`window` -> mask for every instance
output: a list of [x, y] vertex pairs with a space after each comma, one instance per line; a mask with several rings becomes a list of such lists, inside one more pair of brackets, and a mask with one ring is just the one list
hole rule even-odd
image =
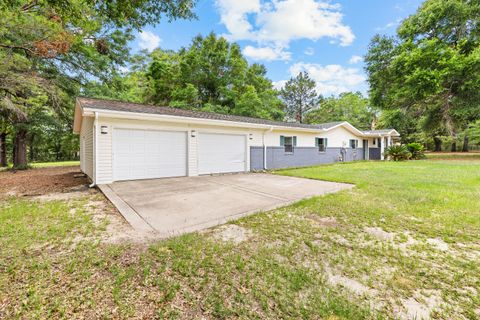
[[375, 147], [376, 143], [376, 139], [373, 139], [373, 144]]
[[355, 149], [359, 148], [358, 147], [358, 140], [354, 139], [350, 139], [350, 148]]
[[321, 152], [325, 152], [327, 147], [327, 138], [315, 138], [315, 144], [317, 148], [318, 146], [318, 151]]
[[294, 147], [296, 144], [297, 137], [295, 136], [280, 136], [280, 145], [283, 146], [286, 153], [293, 153]]

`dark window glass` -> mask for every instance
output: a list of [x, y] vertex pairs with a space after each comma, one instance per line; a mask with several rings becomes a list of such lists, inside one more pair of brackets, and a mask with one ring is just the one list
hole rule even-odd
[[289, 153], [293, 152], [293, 137], [286, 137], [288, 136], [284, 137], [284, 144], [285, 152], [289, 152]]

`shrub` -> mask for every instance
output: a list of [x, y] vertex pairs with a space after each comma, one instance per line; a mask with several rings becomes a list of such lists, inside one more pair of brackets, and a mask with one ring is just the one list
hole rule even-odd
[[385, 156], [390, 158], [390, 160], [396, 161], [400, 161], [407, 160], [413, 155], [409, 152], [408, 148], [404, 145], [394, 145], [385, 149]]
[[411, 159], [417, 160], [420, 159], [424, 159], [425, 157], [424, 151], [424, 147], [422, 144], [413, 142], [415, 143], [411, 143], [407, 144], [407, 148], [408, 150], [411, 154]]

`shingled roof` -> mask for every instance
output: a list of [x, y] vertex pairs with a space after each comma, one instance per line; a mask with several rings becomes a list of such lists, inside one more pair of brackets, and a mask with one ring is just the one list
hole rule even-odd
[[274, 121], [265, 119], [222, 114], [177, 108], [142, 104], [110, 100], [83, 97], [79, 97], [76, 102], [81, 106], [79, 107], [101, 110], [127, 112], [149, 114], [166, 115], [202, 119], [217, 120], [267, 125], [288, 127], [314, 129], [328, 129], [343, 123], [342, 121], [311, 125], [291, 122], [286, 122]]
[[363, 131], [363, 133], [368, 135], [383, 134], [390, 134], [393, 130], [397, 136], [398, 135], [399, 135], [397, 131], [394, 129], [380, 129], [378, 130], [371, 130]]

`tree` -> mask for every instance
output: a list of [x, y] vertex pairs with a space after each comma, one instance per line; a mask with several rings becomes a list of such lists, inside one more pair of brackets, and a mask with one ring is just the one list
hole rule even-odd
[[239, 46], [211, 33], [207, 37], [198, 36], [194, 38], [189, 46], [176, 51], [157, 49], [150, 55], [151, 63], [147, 66], [145, 74], [147, 85], [144, 97], [144, 102], [183, 108], [279, 120], [283, 119], [283, 105], [271, 82], [266, 76], [266, 70], [264, 66], [259, 64], [249, 64], [242, 54]]
[[452, 138], [452, 149], [456, 149], [457, 136], [468, 124], [480, 117], [478, 102], [480, 98], [480, 31], [478, 24], [480, 17], [480, 3], [476, 1], [462, 0], [426, 0], [415, 14], [409, 17], [400, 25], [396, 39], [376, 35], [372, 40], [366, 59], [366, 70], [369, 77], [371, 101], [373, 105], [385, 110], [400, 109], [413, 118], [419, 119], [419, 129], [432, 134], [434, 139], [439, 139], [438, 135], [444, 133]]
[[315, 89], [316, 84], [314, 80], [310, 78], [307, 72], [300, 72], [297, 76], [290, 79], [281, 90], [281, 95], [286, 105], [286, 116], [300, 123], [304, 123], [304, 118], [307, 113], [318, 105], [319, 97]]
[[363, 130], [372, 129], [372, 125], [375, 121], [377, 116], [375, 111], [369, 105], [369, 100], [363, 97], [360, 92], [345, 92], [347, 93], [342, 93], [337, 97], [334, 96], [320, 100], [319, 106], [305, 115], [305, 123], [323, 123], [337, 121], [347, 121], [356, 127]]
[[6, 167], [7, 165], [7, 147], [6, 138], [9, 131], [9, 126], [7, 117], [7, 113], [0, 109], [0, 167]]
[[[154, 0], [124, 1], [72, 0], [60, 1], [46, 0], [18, 1], [7, 1], [0, 4], [0, 90], [0, 108], [9, 113], [7, 118], [11, 125], [15, 134], [14, 154], [13, 159], [15, 167], [25, 167], [27, 163], [27, 137], [32, 115], [41, 103], [53, 112], [63, 113], [73, 107], [73, 99], [63, 99], [62, 94], [66, 92], [78, 92], [79, 86], [92, 78], [108, 79], [114, 70], [123, 65], [128, 55], [127, 42], [132, 39], [133, 32], [148, 24], [156, 24], [165, 16], [169, 19], [193, 17], [192, 8], [193, 4], [192, 0], [176, 0], [166, 1]], [[46, 101], [38, 101], [35, 97], [46, 97]]]

